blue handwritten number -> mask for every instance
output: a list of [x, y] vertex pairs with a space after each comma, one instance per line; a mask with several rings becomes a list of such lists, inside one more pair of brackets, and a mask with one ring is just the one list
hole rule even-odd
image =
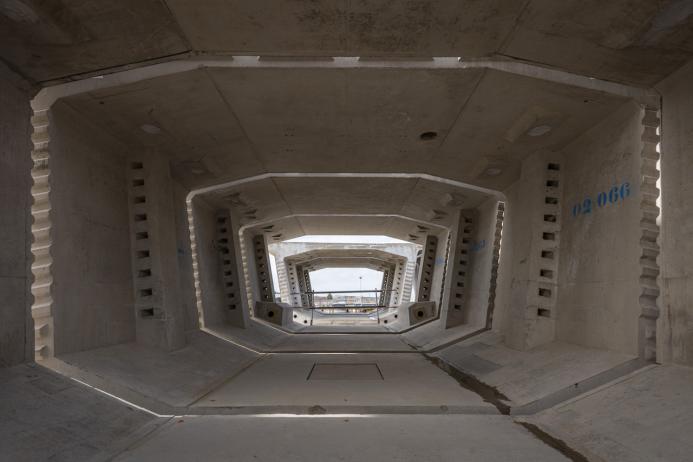
[[614, 203], [618, 201], [619, 197], [619, 189], [616, 185], [610, 189], [609, 194], [609, 202], [613, 204]]
[[629, 183], [625, 183], [621, 185], [620, 190], [620, 196], [622, 200], [629, 196], [630, 194], [630, 185]]
[[582, 207], [584, 215], [585, 214], [590, 214], [592, 210], [592, 202], [590, 198], [586, 198], [583, 202], [583, 207]]
[[598, 206], [601, 207], [605, 206], [607, 202], [607, 196], [604, 192], [600, 192], [598, 195], [597, 202]]
[[581, 208], [580, 204], [577, 204], [573, 207], [572, 212], [573, 217], [577, 217], [577, 215], [579, 215], [581, 211]]

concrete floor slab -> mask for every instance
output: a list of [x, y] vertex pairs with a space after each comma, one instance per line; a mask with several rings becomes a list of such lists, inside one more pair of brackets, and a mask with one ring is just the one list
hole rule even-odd
[[200, 331], [191, 337], [190, 342], [185, 348], [172, 352], [167, 352], [134, 344], [125, 344], [64, 355], [59, 358], [64, 362], [81, 370], [101, 377], [118, 386], [128, 388], [146, 396], [151, 397], [173, 406], [184, 406], [197, 399], [256, 359], [258, 355], [246, 349], [240, 348]]
[[120, 439], [146, 425], [159, 420], [149, 414], [135, 409], [37, 365], [23, 365], [10, 368], [0, 368], [0, 461], [14, 462], [51, 460], [73, 462], [87, 460], [101, 453]]
[[370, 325], [356, 325], [358, 324], [348, 325], [315, 324], [312, 326], [308, 326], [297, 334], [316, 333], [353, 333], [357, 334], [372, 333], [394, 334], [383, 325], [379, 325], [374, 323]]
[[246, 328], [241, 328], [226, 324], [220, 325], [209, 326], [204, 330], [220, 338], [231, 341], [238, 344], [256, 351], [265, 351], [270, 350], [275, 346], [288, 338], [291, 334], [268, 324], [251, 319]]
[[[290, 404], [296, 406], [344, 406], [361, 407], [365, 406], [392, 407], [400, 406], [461, 407], [476, 412], [495, 412], [495, 408], [485, 402], [476, 394], [462, 387], [452, 378], [419, 354], [271, 354], [262, 359], [228, 382], [198, 401], [194, 406], [205, 407], [276, 406]], [[316, 364], [377, 364], [383, 380], [307, 380]]]
[[510, 462], [551, 462], [568, 460], [504, 416], [456, 416], [410, 416], [278, 417], [218, 416], [186, 417], [172, 420], [169, 425], [121, 454], [116, 460], [122, 462], [164, 460], [171, 462], [195, 460], [216, 461], [279, 461], [288, 462], [322, 461], [378, 461], [419, 462], [423, 461]]
[[490, 332], [438, 351], [435, 355], [454, 367], [477, 378], [482, 382], [496, 388], [511, 400], [513, 407], [528, 405], [571, 386], [633, 360], [634, 356], [604, 350], [588, 348], [571, 344], [555, 342], [527, 351], [519, 351], [505, 347], [497, 334]]
[[443, 346], [479, 332], [484, 327], [466, 324], [447, 329], [444, 328], [442, 319], [437, 320], [423, 325], [410, 331], [400, 334], [403, 340], [421, 350], [426, 351], [439, 348]]
[[415, 350], [403, 341], [396, 335], [368, 334], [355, 335], [347, 334], [307, 334], [290, 336], [272, 349], [276, 352], [411, 352]]
[[[413, 348], [407, 344], [397, 335], [383, 335], [384, 332], [373, 333], [365, 332], [355, 335], [340, 332], [341, 328], [336, 328], [332, 331], [321, 333], [302, 332], [294, 334], [288, 333], [256, 321], [251, 323], [247, 329], [242, 329], [229, 326], [214, 326], [207, 329], [212, 334], [222, 339], [254, 350], [258, 352], [326, 352], [413, 352]], [[325, 331], [329, 328], [322, 325], [319, 329]]]
[[655, 366], [632, 374], [620, 380], [531, 417], [525, 419], [564, 441], [588, 457], [590, 461], [627, 462], [683, 462], [692, 460], [693, 444], [690, 433], [693, 428], [693, 369], [673, 366]]

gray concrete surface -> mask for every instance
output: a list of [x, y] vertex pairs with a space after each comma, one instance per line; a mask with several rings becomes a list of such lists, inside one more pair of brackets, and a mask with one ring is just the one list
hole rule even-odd
[[433, 354], [456, 368], [473, 376], [504, 394], [513, 406], [520, 406], [530, 404], [559, 391], [574, 386], [578, 383], [623, 364], [633, 360], [636, 356], [559, 342], [555, 342], [527, 351], [518, 351], [506, 347], [499, 336], [493, 331], [443, 349]]
[[[517, 180], [521, 160], [538, 149], [559, 149], [622, 105], [625, 98], [496, 71], [428, 69], [284, 69], [218, 68], [180, 73], [123, 86], [118, 93], [106, 88], [66, 99], [86, 117], [96, 121], [128, 145], [153, 145], [172, 159], [176, 179], [192, 190], [203, 186], [220, 185], [220, 190], [236, 192], [222, 183], [268, 172], [390, 172], [425, 173], [501, 191]], [[485, 199], [481, 192], [423, 180], [392, 178], [375, 182], [370, 178], [279, 178], [261, 183], [260, 187], [244, 186], [243, 204], [234, 205], [241, 216], [250, 208], [262, 212], [263, 221], [285, 217], [287, 208], [298, 215], [327, 207], [335, 213], [396, 213], [430, 222], [431, 209], [446, 211], [448, 222], [456, 207], [441, 202], [440, 195], [456, 193], [464, 198], [465, 206], [473, 207]], [[539, 115], [548, 114], [555, 130], [547, 137], [529, 137], [522, 131], [508, 141], [507, 131], [533, 114], [533, 106], [538, 106]], [[141, 131], [141, 125], [151, 122], [145, 111], [132, 110], [142, 104], [159, 107], [158, 124], [166, 129], [154, 138]], [[432, 127], [439, 127], [439, 137], [426, 144], [418, 136]], [[500, 165], [502, 172], [492, 177], [483, 173], [491, 165]], [[189, 101], [194, 99], [204, 110], [200, 114], [190, 111]], [[215, 139], [199, 134], [211, 131], [226, 134]], [[196, 153], [201, 150], [209, 151], [201, 162]], [[287, 107], [291, 107], [291, 118], [285, 117]], [[354, 117], [350, 114], [370, 114], [366, 117]], [[478, 157], [479, 152], [496, 154]], [[410, 119], [403, 114], [419, 114]], [[407, 194], [414, 188], [418, 194]]]
[[[461, 56], [469, 60], [501, 54], [606, 79], [647, 85], [659, 81], [692, 56], [686, 45], [688, 20], [679, 3], [653, 4], [647, 1], [629, 3], [624, 0], [612, 1], [606, 9], [598, 2], [567, 1], [560, 4], [539, 0], [519, 4], [508, 0], [496, 0], [468, 5], [446, 0], [435, 4], [397, 1], [374, 5], [346, 3], [338, 0], [324, 0], [314, 5], [294, 4], [273, 11], [269, 0], [252, 5], [241, 2], [191, 4], [182, 0], [169, 0], [164, 4], [144, 5], [133, 0], [122, 2], [108, 2], [83, 11], [69, 4], [55, 9], [36, 6], [11, 9], [2, 18], [3, 58], [35, 81], [54, 79], [134, 62], [171, 59], [190, 49], [202, 52], [234, 51], [239, 54], [257, 54], [272, 56]], [[42, 43], [64, 45], [58, 52], [46, 56]], [[624, 19], [621, 14], [625, 7], [630, 9], [630, 16]], [[580, 59], [567, 58], [578, 50]]]
[[[119, 402], [28, 365], [0, 370], [1, 437], [0, 458], [76, 460], [113, 455], [130, 446], [127, 457], [244, 456], [299, 458], [307, 453], [287, 453], [291, 422], [302, 422], [317, 446], [300, 447], [313, 457], [448, 459], [466, 455], [484, 460], [539, 460], [561, 458], [504, 416], [479, 416], [491, 407], [420, 356], [416, 349], [431, 350], [467, 375], [449, 371], [463, 383], [485, 382], [529, 414], [555, 407], [532, 417], [546, 433], [540, 440], [563, 439], [595, 460], [685, 460], [689, 456], [690, 370], [693, 360], [691, 325], [691, 160], [693, 2], [689, 0], [534, 0], [349, 2], [324, 0], [270, 6], [270, 2], [29, 1], [13, 0], [0, 3], [0, 368], [30, 359], [33, 342], [49, 366], [123, 397], [174, 412], [215, 395], [223, 402], [253, 403], [274, 418], [207, 417], [171, 420], [171, 427], [131, 445], [151, 421]], [[430, 292], [444, 318], [403, 334], [287, 333], [256, 322], [242, 330], [261, 281], [269, 294], [272, 280], [253, 268], [248, 236], [264, 242], [306, 234], [386, 234], [416, 242], [438, 237]], [[195, 196], [209, 203], [208, 216], [221, 210], [228, 213], [244, 310], [235, 328], [222, 316], [209, 316], [214, 335], [197, 330], [205, 304], [214, 309], [195, 277], [202, 270], [208, 295], [216, 272], [211, 229], [199, 229], [200, 248], [188, 229], [186, 200]], [[436, 416], [363, 417], [364, 427], [330, 417], [277, 420], [277, 412], [291, 407], [282, 392], [312, 413], [331, 412], [312, 400], [336, 410], [338, 401], [390, 407], [388, 412], [414, 412], [404, 402], [418, 403]], [[495, 200], [506, 204], [495, 302], [489, 276], [493, 266], [491, 251], [478, 252], [466, 275], [459, 258], [491, 232]], [[375, 359], [381, 379], [356, 380], [342, 364], [317, 375], [341, 380], [301, 380], [314, 358], [344, 361]], [[454, 233], [463, 210], [481, 219], [472, 239]], [[28, 202], [30, 126], [33, 130], [33, 206]], [[198, 405], [199, 414], [253, 410]], [[453, 317], [448, 316], [452, 294], [468, 303]], [[629, 370], [656, 359], [663, 364], [623, 377]], [[496, 306], [492, 326], [486, 322], [484, 307]], [[372, 444], [381, 429], [390, 446]], [[228, 430], [246, 446], [229, 444]], [[362, 445], [343, 444], [347, 432]], [[152, 266], [137, 268], [133, 254]], [[34, 93], [32, 121], [26, 99]], [[269, 445], [263, 423], [277, 442]]]
[[661, 240], [662, 252], [660, 259], [662, 268], [662, 315], [659, 319], [658, 336], [660, 355], [658, 359], [662, 362], [693, 366], [693, 339], [691, 319], [693, 312], [690, 301], [693, 297], [691, 282], [693, 275], [693, 262], [690, 257], [693, 251], [691, 240], [691, 222], [693, 214], [691, 199], [693, 192], [690, 187], [691, 155], [693, 151], [692, 113], [693, 91], [689, 83], [693, 75], [693, 65], [689, 65], [662, 82], [660, 87], [667, 109], [663, 114], [663, 121], [667, 126], [662, 135], [662, 150], [663, 154], [661, 163], [662, 175], [662, 205], [664, 209], [661, 220], [662, 232]]
[[[373, 352], [410, 352], [414, 349], [396, 335], [384, 335], [380, 332], [376, 333], [362, 332], [357, 335], [346, 333], [340, 333], [341, 328], [329, 333], [312, 333], [308, 331], [301, 330], [298, 335], [283, 331], [258, 321], [252, 320], [249, 329], [240, 329], [231, 327], [227, 325], [210, 327], [206, 329], [220, 338], [236, 343], [261, 352]], [[328, 326], [320, 326], [321, 330], [326, 331]]]
[[81, 351], [135, 340], [135, 313], [130, 252], [130, 235], [126, 172], [126, 148], [122, 143], [104, 133], [65, 104], [60, 104], [53, 110], [51, 126], [51, 149], [55, 157], [51, 164], [52, 192], [51, 209], [52, 227], [51, 233], [52, 241], [51, 253], [54, 263], [53, 309], [55, 354]]
[[157, 418], [92, 390], [87, 387], [42, 367], [34, 365], [21, 365], [10, 368], [0, 368], [0, 454], [0, 460], [8, 462], [61, 461], [85, 461], [102, 455], [118, 445], [121, 441], [145, 426], [158, 422]]
[[288, 338], [290, 334], [277, 328], [253, 319], [251, 319], [247, 328], [240, 328], [226, 324], [207, 327], [205, 330], [211, 334], [220, 338], [256, 351], [266, 351], [271, 349]]
[[[419, 354], [269, 354], [226, 383], [196, 402], [195, 406], [208, 407], [282, 406], [290, 404], [295, 406], [350, 407], [381, 407], [385, 408], [415, 406], [458, 408], [469, 408], [471, 412], [498, 412], [491, 405], [483, 402], [477, 394], [463, 388], [453, 379]], [[333, 380], [309, 380], [313, 367], [322, 364], [376, 364], [382, 376], [366, 380], [350, 376], [349, 367]]]
[[25, 90], [18, 89], [10, 78], [10, 71], [0, 64], [0, 147], [0, 347], [0, 367], [12, 366], [33, 358], [33, 330], [28, 310], [30, 302], [29, 293], [30, 282], [28, 269], [30, 262], [28, 258], [30, 242], [28, 232], [31, 218], [29, 213], [31, 180], [29, 170], [31, 165], [30, 152], [31, 146], [30, 137], [31, 133], [29, 95]]
[[290, 336], [280, 344], [274, 347], [273, 351], [280, 352], [358, 352], [381, 351], [385, 352], [398, 351], [405, 352], [414, 350], [404, 342], [397, 336], [374, 334], [363, 334], [359, 335], [341, 334], [329, 334], [325, 335], [317, 334], [307, 334], [303, 335]]
[[[241, 461], [304, 461], [309, 460], [332, 461], [399, 461], [414, 462], [425, 461], [532, 462], [566, 461], [570, 460], [547, 446], [506, 417], [497, 416], [331, 416], [314, 418], [274, 416], [260, 417], [235, 417], [231, 416], [189, 417], [173, 420], [165, 428], [130, 448], [114, 459], [121, 462], [153, 460], [162, 457], [170, 461], [181, 461], [199, 458], [210, 461], [232, 460]], [[489, 445], [488, 436], [490, 432], [494, 433], [493, 443]]]
[[[558, 273], [559, 282], [556, 316], [556, 340], [633, 355], [638, 353], [638, 338], [634, 334], [638, 329], [640, 283], [639, 250], [641, 212], [637, 192], [639, 188], [642, 112], [636, 104], [627, 104], [613, 115], [580, 137], [563, 152], [563, 179], [564, 183], [561, 231], [561, 253], [572, 256], [560, 259]], [[592, 213], [574, 216], [571, 209], [589, 197], [594, 203]], [[611, 202], [607, 197], [614, 186], [618, 192], [626, 182], [631, 190], [629, 196]], [[607, 194], [606, 204], [599, 206], [598, 194]]]
[[591, 393], [586, 394], [527, 419], [559, 438], [564, 440], [588, 457], [590, 461], [627, 462], [681, 462], [690, 460], [693, 449], [690, 433], [693, 423], [693, 394], [690, 387], [693, 382], [693, 372], [690, 368], [675, 366], [653, 366], [630, 375]]
[[239, 372], [259, 356], [245, 349], [236, 347], [204, 333], [196, 333], [185, 348], [172, 352], [168, 352], [155, 348], [142, 346], [132, 343], [64, 355], [60, 355], [59, 359], [88, 373], [104, 379], [122, 388], [129, 389], [173, 406], [184, 406], [196, 400], [233, 374]]
[[425, 351], [434, 350], [457, 341], [468, 336], [477, 334], [484, 329], [484, 325], [479, 325], [463, 324], [446, 330], [442, 320], [437, 320], [426, 324], [409, 331], [401, 334], [401, 339], [407, 343], [420, 350]]

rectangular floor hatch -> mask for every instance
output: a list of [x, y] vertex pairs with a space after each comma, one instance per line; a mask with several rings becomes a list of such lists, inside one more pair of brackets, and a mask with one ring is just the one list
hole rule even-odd
[[384, 380], [381, 371], [376, 363], [315, 363], [312, 368], [306, 380]]

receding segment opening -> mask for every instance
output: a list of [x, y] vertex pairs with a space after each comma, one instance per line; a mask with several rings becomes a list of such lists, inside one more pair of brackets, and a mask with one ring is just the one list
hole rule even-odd
[[[270, 239], [267, 247], [269, 251], [274, 301], [292, 305], [297, 323], [307, 321], [312, 325], [375, 325], [392, 322], [399, 306], [410, 301], [414, 290], [414, 268], [421, 245], [382, 236], [339, 235], [335, 236], [311, 236], [279, 242]], [[429, 281], [432, 277], [433, 265], [427, 262], [422, 278]], [[264, 252], [256, 241], [253, 245], [253, 254], [260, 255]], [[270, 278], [262, 278], [265, 284], [270, 284]], [[416, 318], [416, 310], [411, 315]]]

